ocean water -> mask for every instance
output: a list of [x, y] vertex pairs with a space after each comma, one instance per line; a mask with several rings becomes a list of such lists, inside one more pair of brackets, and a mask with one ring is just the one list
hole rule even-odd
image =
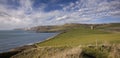
[[51, 37], [55, 36], [57, 33], [38, 33], [30, 31], [26, 31], [14, 30], [3, 30], [5, 31], [0, 31], [0, 54], [2, 52], [6, 52], [13, 48], [19, 47], [24, 45], [31, 44], [38, 42], [43, 41], [48, 38]]

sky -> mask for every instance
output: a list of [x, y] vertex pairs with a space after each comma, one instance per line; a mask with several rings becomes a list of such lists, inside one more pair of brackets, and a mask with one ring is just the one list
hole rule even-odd
[[0, 30], [7, 30], [16, 28], [20, 28], [36, 26], [43, 25], [59, 25], [67, 23], [83, 23], [90, 24], [107, 23], [120, 23], [120, 0], [0, 0]]

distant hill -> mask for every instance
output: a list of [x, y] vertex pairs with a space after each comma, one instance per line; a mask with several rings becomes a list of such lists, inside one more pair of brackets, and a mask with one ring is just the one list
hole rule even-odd
[[110, 23], [108, 24], [103, 24], [96, 26], [96, 29], [101, 29], [107, 31], [113, 31], [120, 32], [120, 23]]
[[116, 23], [102, 24], [80, 24], [72, 23], [70, 24], [58, 25], [44, 26], [39, 26], [28, 28], [24, 28], [24, 30], [30, 30], [38, 32], [58, 32], [68, 30], [68, 29], [80, 27], [91, 28], [91, 26], [95, 29], [109, 30], [112, 31], [120, 31], [120, 23]]

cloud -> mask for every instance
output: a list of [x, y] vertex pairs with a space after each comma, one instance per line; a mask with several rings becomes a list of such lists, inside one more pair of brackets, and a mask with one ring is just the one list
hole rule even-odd
[[67, 16], [64, 16], [56, 18], [56, 20], [60, 20], [67, 19]]
[[[74, 22], [75, 23], [80, 23], [89, 22], [97, 19], [97, 20], [103, 17], [114, 16], [120, 17], [120, 1], [118, 0], [109, 0], [111, 1], [107, 0], [78, 0], [74, 2], [72, 2], [65, 4], [57, 4], [59, 2], [56, 0], [52, 0], [51, 3], [55, 3], [54, 7], [56, 4], [58, 5], [63, 9], [58, 9], [60, 8], [53, 10], [53, 9], [46, 6], [50, 5], [48, 6], [54, 6], [52, 5], [43, 3], [39, 3], [37, 6], [39, 7], [35, 7], [32, 5], [34, 5], [36, 0], [0, 0], [0, 29], [9, 29], [16, 28], [29, 27], [39, 25], [50, 25], [61, 24]], [[16, 6], [16, 8], [12, 7], [12, 5], [8, 2], [10, 1], [14, 3], [17, 1], [19, 3], [13, 5]], [[52, 9], [52, 11], [47, 11], [49, 12], [44, 11], [46, 8], [47, 7], [47, 9]]]
[[[120, 10], [120, 1], [117, 0], [108, 2], [108, 0], [101, 1], [99, 0], [78, 0], [80, 1], [76, 1], [76, 3], [72, 3], [72, 7], [70, 2], [69, 6], [64, 7], [63, 10], [65, 11], [70, 10], [71, 11], [75, 11], [70, 13], [71, 14], [70, 17], [72, 16], [77, 18], [75, 19], [79, 19], [83, 20], [80, 18], [84, 18], [88, 17], [92, 18], [92, 21], [94, 19], [103, 17], [108, 16], [114, 16], [115, 13], [116, 14], [118, 15]], [[114, 14], [110, 14], [113, 13], [114, 13]]]

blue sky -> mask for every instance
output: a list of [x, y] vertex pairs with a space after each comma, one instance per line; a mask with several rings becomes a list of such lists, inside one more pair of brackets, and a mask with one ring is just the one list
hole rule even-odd
[[58, 25], [68, 23], [93, 23], [91, 24], [98, 23], [116, 23], [114, 22], [120, 23], [120, 0], [0, 0], [0, 29], [7, 29], [20, 28], [36, 26], [41, 25]]

